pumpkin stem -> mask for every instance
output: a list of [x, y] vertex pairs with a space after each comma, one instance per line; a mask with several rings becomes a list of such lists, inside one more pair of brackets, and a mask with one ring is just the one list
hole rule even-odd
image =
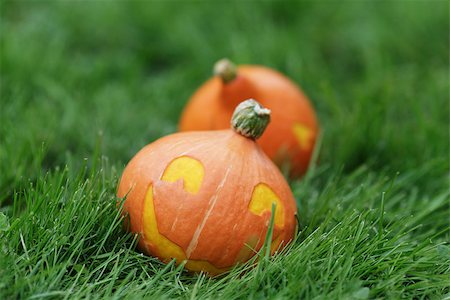
[[237, 74], [237, 68], [235, 64], [226, 58], [225, 58], [216, 62], [214, 66], [214, 75], [219, 76], [225, 84], [230, 82], [234, 80], [236, 78]]
[[254, 99], [249, 99], [240, 103], [236, 108], [233, 114], [231, 121], [231, 126], [233, 130], [244, 136], [255, 140], [259, 138], [263, 133], [270, 121], [270, 115], [271, 111], [263, 106]]

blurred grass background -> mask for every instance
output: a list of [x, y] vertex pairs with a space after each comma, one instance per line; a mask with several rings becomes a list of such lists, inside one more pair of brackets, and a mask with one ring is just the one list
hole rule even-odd
[[[406, 213], [427, 207], [426, 200], [444, 194], [438, 205], [439, 215], [434, 212], [420, 220], [421, 224], [436, 222], [423, 233], [439, 232], [446, 225], [445, 212], [448, 206], [449, 132], [448, 48], [449, 5], [447, 1], [363, 1], [264, 1], [221, 2], [210, 1], [2, 1], [1, 6], [0, 67], [1, 71], [0, 100], [0, 207], [12, 220], [21, 214], [12, 211], [32, 190], [30, 183], [39, 183], [48, 170], [58, 175], [66, 165], [76, 175], [87, 157], [88, 167], [97, 171], [96, 159], [100, 154], [118, 174], [131, 157], [143, 146], [162, 136], [176, 131], [178, 118], [187, 99], [211, 74], [214, 61], [226, 56], [237, 63], [262, 64], [279, 70], [301, 85], [316, 109], [324, 131], [319, 168], [313, 179], [291, 182], [306, 226], [313, 229], [319, 225], [328, 209], [341, 201], [349, 208], [378, 206], [362, 196], [358, 204], [345, 203], [345, 193], [364, 185], [370, 185], [374, 177], [384, 183], [398, 172], [406, 174], [398, 191], [406, 198], [391, 207], [395, 215], [407, 207]], [[344, 191], [334, 193], [326, 189], [331, 181], [337, 190], [340, 186], [333, 179], [340, 176], [344, 178]], [[112, 195], [118, 175], [101, 174], [109, 178], [108, 195]], [[386, 190], [377, 184], [370, 197]], [[68, 181], [79, 179], [74, 174]], [[25, 287], [22, 295], [28, 295]], [[324, 190], [331, 194], [321, 195]]]

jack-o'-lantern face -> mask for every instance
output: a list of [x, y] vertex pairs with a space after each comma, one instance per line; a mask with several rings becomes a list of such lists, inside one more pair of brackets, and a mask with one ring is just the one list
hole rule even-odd
[[[211, 275], [220, 274], [236, 264], [248, 260], [263, 246], [272, 214], [274, 223], [271, 245], [272, 252], [285, 245], [293, 238], [296, 224], [296, 205], [290, 188], [277, 168], [257, 145], [255, 141], [264, 131], [270, 119], [270, 110], [266, 109], [252, 98], [239, 104], [236, 108], [231, 121], [233, 130], [181, 133], [168, 136], [149, 145], [140, 151], [130, 162], [123, 173], [118, 192], [119, 197], [127, 196], [124, 206], [130, 217], [130, 230], [141, 235], [139, 245], [145, 253], [156, 256], [165, 262], [174, 259], [179, 263], [184, 262], [186, 268], [192, 271], [205, 271]], [[271, 211], [276, 206], [276, 212]]]
[[228, 60], [220, 60], [215, 67], [215, 76], [206, 82], [192, 95], [181, 116], [179, 124], [180, 131], [207, 130], [225, 129], [229, 127], [229, 121], [234, 108], [242, 100], [249, 97], [256, 97], [261, 104], [271, 110], [271, 124], [258, 142], [261, 147], [270, 158], [281, 166], [289, 166], [292, 177], [300, 176], [306, 172], [312, 157], [314, 147], [319, 130], [319, 126], [314, 109], [308, 98], [298, 86], [288, 78], [276, 71], [266, 67], [254, 65], [245, 65], [237, 66]]
[[[155, 143], [143, 149], [130, 163], [124, 173], [119, 190], [119, 196], [128, 194], [124, 209], [129, 212], [133, 231], [141, 233], [140, 247], [144, 252], [158, 257], [166, 262], [174, 258], [180, 263], [186, 261], [186, 268], [193, 271], [205, 271], [212, 275], [222, 273], [237, 263], [247, 261], [263, 244], [271, 217], [272, 203], [277, 204], [274, 218], [273, 239], [271, 245], [272, 252], [284, 246], [293, 238], [296, 222], [296, 206], [290, 190], [278, 170], [251, 140], [229, 131], [220, 131], [213, 140], [205, 133], [189, 133], [191, 140], [202, 139], [207, 144], [203, 147], [190, 147], [185, 151], [187, 145], [176, 138], [188, 133], [171, 136], [172, 147], [164, 147], [165, 143]], [[212, 144], [223, 149], [227, 149], [228, 156], [204, 154]], [[270, 162], [266, 164], [257, 164], [261, 160]], [[225, 161], [233, 162], [228, 165]], [[242, 159], [244, 152], [246, 159]]]

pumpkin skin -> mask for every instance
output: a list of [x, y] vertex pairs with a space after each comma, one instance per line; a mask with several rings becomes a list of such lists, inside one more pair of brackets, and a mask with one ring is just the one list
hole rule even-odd
[[220, 76], [215, 76], [201, 86], [190, 99], [181, 116], [179, 124], [179, 131], [207, 130], [228, 129], [230, 118], [236, 105], [244, 99], [255, 98], [264, 106], [272, 110], [271, 123], [258, 143], [269, 157], [280, 167], [289, 166], [291, 177], [300, 176], [306, 172], [311, 159], [319, 128], [314, 110], [308, 99], [296, 84], [280, 73], [267, 67], [252, 65], [242, 65], [237, 68], [236, 78], [226, 83]]
[[287, 183], [278, 169], [253, 140], [230, 129], [217, 131], [178, 133], [164, 137], [146, 146], [129, 162], [124, 171], [119, 185], [118, 197], [126, 197], [123, 210], [129, 214], [129, 226], [131, 231], [140, 235], [138, 247], [146, 254], [157, 257], [165, 263], [175, 258], [178, 264], [186, 260], [185, 268], [191, 271], [204, 271], [213, 276], [225, 272], [238, 263], [247, 261], [262, 247], [271, 217], [272, 203], [276, 203], [271, 253], [282, 248], [293, 239], [296, 228], [296, 203]]

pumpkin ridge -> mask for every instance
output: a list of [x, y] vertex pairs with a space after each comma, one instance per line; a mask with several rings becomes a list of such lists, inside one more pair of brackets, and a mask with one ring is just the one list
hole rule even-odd
[[187, 257], [189, 258], [190, 256], [197, 246], [200, 235], [218, 199], [218, 195], [219, 193], [222, 189], [225, 183], [229, 173], [232, 168], [231, 164], [227, 169], [227, 170], [224, 177], [217, 188], [214, 194], [211, 198], [208, 205], [208, 208], [205, 214], [203, 219], [196, 229], [190, 243], [189, 244], [186, 250]]
[[[245, 178], [243, 177], [247, 175], [243, 171], [247, 169], [247, 165], [248, 161], [244, 160], [241, 164], [238, 165], [239, 169], [238, 173], [236, 175], [238, 174], [238, 178]], [[240, 225], [240, 221], [237, 220], [235, 224], [233, 226], [231, 230], [231, 235], [230, 239], [234, 240], [238, 238], [238, 232], [240, 231], [235, 229]], [[223, 257], [227, 257], [228, 256], [230, 252], [232, 247], [231, 243], [228, 243], [224, 251]], [[241, 186], [240, 185], [239, 190], [236, 191], [238, 195], [244, 193], [245, 188]], [[237, 159], [236, 153], [235, 153], [232, 159], [235, 160]], [[244, 203], [243, 204], [245, 203], [245, 199], [240, 200]], [[237, 258], [235, 258], [235, 262], [237, 262]], [[240, 252], [239, 252], [236, 257], [238, 257]], [[245, 242], [244, 241], [244, 245], [243, 248], [245, 246]]]

